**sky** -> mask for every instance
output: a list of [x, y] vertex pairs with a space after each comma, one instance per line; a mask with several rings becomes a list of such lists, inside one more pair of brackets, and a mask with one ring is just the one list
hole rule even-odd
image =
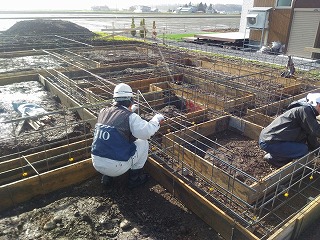
[[181, 5], [190, 3], [195, 4], [201, 3], [214, 4], [220, 3], [223, 4], [242, 4], [243, 0], [198, 0], [194, 1], [186, 0], [162, 0], [160, 1], [154, 0], [98, 0], [37, 0], [2, 0], [0, 6], [0, 10], [90, 10], [92, 6], [107, 6], [114, 9], [127, 9], [131, 6], [138, 5], [146, 5], [152, 7], [156, 5], [181, 4]]

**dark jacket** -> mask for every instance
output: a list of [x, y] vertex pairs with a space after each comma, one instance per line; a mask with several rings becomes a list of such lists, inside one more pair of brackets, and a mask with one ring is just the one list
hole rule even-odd
[[97, 123], [98, 123], [115, 127], [130, 143], [134, 142], [136, 139], [132, 134], [130, 130], [129, 121], [129, 117], [132, 113], [132, 112], [124, 107], [120, 106], [110, 106], [112, 107], [102, 109], [99, 114], [97, 121]]
[[319, 114], [313, 106], [305, 102], [293, 102], [288, 108], [288, 110], [279, 116], [265, 128], [261, 132], [259, 142], [272, 142], [283, 141], [296, 142], [307, 143], [311, 151], [320, 146], [316, 138], [320, 136], [320, 124], [318, 123], [316, 118]]
[[133, 113], [127, 109], [123, 107], [112, 106], [112, 107], [103, 109], [100, 111], [95, 129], [91, 152], [93, 155], [114, 160], [121, 161], [128, 161], [134, 154], [136, 150], [136, 146], [134, 143], [135, 139], [130, 131], [129, 116]]

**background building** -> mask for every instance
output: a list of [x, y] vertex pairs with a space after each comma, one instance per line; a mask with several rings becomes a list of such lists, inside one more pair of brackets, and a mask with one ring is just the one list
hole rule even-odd
[[[284, 46], [284, 52], [288, 55], [310, 58], [320, 58], [320, 54], [311, 51], [307, 51], [305, 47], [314, 48], [320, 48], [320, 0], [254, 0], [252, 9], [248, 11], [246, 16], [247, 24], [247, 29], [250, 29], [250, 36], [249, 38], [251, 42], [261, 43], [263, 45], [269, 45], [273, 42], [281, 42]], [[265, 18], [259, 16], [267, 16]]]

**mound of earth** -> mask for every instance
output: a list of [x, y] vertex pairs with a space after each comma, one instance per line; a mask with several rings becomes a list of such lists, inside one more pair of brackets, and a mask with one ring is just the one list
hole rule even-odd
[[92, 37], [95, 34], [88, 29], [68, 21], [58, 20], [40, 19], [35, 20], [30, 20], [20, 21], [16, 23], [2, 34], [9, 35], [33, 35], [37, 34], [42, 35], [50, 35], [57, 34], [62, 35], [66, 34], [68, 35], [73, 34], [77, 34], [84, 35]]

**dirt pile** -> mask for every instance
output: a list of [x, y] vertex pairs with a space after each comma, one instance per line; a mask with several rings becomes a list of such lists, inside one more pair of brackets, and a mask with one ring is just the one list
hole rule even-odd
[[0, 39], [1, 43], [0, 50], [5, 52], [30, 50], [37, 49], [51, 49], [55, 48], [78, 47], [83, 47], [83, 43], [91, 43], [95, 34], [89, 30], [71, 22], [59, 20], [38, 19], [36, 20], [27, 20], [18, 22], [1, 34]]
[[18, 22], [2, 34], [9, 35], [24, 35], [22, 36], [30, 35], [37, 35], [35, 34], [44, 35], [52, 35], [56, 34], [63, 35], [71, 35], [78, 34], [85, 35], [89, 37], [93, 37], [94, 33], [87, 29], [71, 22], [67, 21], [59, 20], [54, 20], [39, 19], [35, 20], [27, 20]]

